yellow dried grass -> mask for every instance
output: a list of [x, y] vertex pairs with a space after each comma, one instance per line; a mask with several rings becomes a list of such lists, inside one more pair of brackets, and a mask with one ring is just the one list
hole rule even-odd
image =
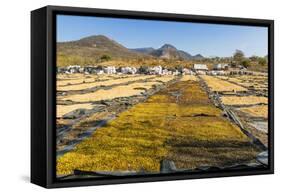
[[186, 75], [182, 76], [182, 77], [180, 81], [198, 81], [198, 78], [194, 75]]
[[256, 96], [224, 96], [220, 99], [222, 99], [223, 104], [228, 105], [252, 105], [262, 103], [267, 104], [268, 102], [268, 98], [264, 97]]
[[230, 83], [231, 82], [225, 81], [223, 80], [215, 77], [206, 75], [203, 75], [201, 76], [213, 92], [214, 91], [222, 92], [225, 91], [247, 91], [247, 89], [238, 85]]
[[77, 109], [92, 109], [93, 107], [94, 106], [90, 103], [84, 103], [86, 104], [82, 104], [66, 105], [58, 105], [56, 106], [57, 112], [57, 116], [58, 118], [61, 117], [66, 114]]
[[127, 85], [118, 86], [111, 88], [113, 89], [107, 90], [101, 89], [95, 92], [66, 96], [67, 97], [62, 97], [61, 100], [70, 100], [76, 102], [89, 102], [94, 101], [107, 100], [122, 97], [128, 97], [132, 96], [139, 95], [147, 89], [149, 89], [153, 87], [153, 85], [158, 85], [162, 83], [156, 82], [144, 82], [142, 83], [135, 83]]
[[268, 118], [268, 106], [266, 105], [261, 105], [259, 106], [250, 107], [240, 108], [239, 110], [245, 113], [247, 113], [254, 117], [261, 117]]
[[125, 83], [131, 81], [135, 81], [156, 77], [152, 75], [147, 75], [145, 76], [141, 76], [129, 77], [117, 79], [112, 79], [104, 81], [89, 83], [84, 83], [75, 85], [59, 86], [57, 88], [58, 91], [67, 91], [72, 90], [74, 91], [83, 90], [94, 87], [103, 86], [108, 86], [116, 84], [120, 84]]

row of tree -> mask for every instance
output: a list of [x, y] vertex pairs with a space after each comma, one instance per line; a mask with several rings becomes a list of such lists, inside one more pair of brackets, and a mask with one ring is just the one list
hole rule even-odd
[[[242, 50], [236, 50], [233, 55], [234, 56], [228, 57], [214, 57], [188, 61], [183, 60], [165, 59], [152, 59], [152, 58], [148, 60], [143, 58], [139, 58], [134, 61], [131, 61], [132, 64], [136, 64], [146, 66], [154, 66], [159, 65], [176, 68], [179, 64], [185, 67], [190, 67], [191, 64], [198, 63], [212, 64], [221, 63], [226, 63], [231, 64], [232, 67], [238, 67], [242, 66], [246, 68], [251, 68], [252, 70], [265, 71], [267, 68], [268, 61], [267, 56], [263, 57], [256, 56], [246, 57]], [[96, 59], [89, 57], [74, 56], [58, 55], [58, 66], [78, 65], [97, 64], [108, 61], [112, 60], [111, 56], [105, 54]], [[178, 70], [182, 70], [179, 66]], [[145, 70], [147, 68], [144, 68], [144, 72]]]
[[[243, 52], [244, 51], [238, 50], [236, 50], [233, 55], [232, 57], [226, 57], [222, 58], [218, 57], [212, 58], [211, 61], [214, 62], [226, 62], [230, 63], [234, 66], [242, 65], [243, 66], [246, 68], [248, 68], [251, 64], [251, 62], [255, 62], [262, 66], [265, 66], [267, 63], [267, 57], [252, 56], [252, 57], [247, 58]], [[110, 61], [111, 59], [112, 58], [108, 55], [102, 55], [98, 60], [97, 62], [101, 62]], [[205, 60], [202, 59], [197, 61], [207, 61], [211, 59], [206, 59], [207, 60]]]
[[245, 67], [246, 68], [247, 68], [252, 65], [250, 64], [257, 63], [259, 65], [263, 66], [267, 65], [268, 61], [267, 62], [267, 57], [252, 56], [252, 57], [247, 58], [243, 52], [244, 51], [238, 50], [237, 49], [233, 55], [233, 64], [237, 65], [241, 65]]

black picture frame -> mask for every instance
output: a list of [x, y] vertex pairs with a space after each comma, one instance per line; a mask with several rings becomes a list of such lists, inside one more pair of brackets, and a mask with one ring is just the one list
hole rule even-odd
[[[117, 10], [52, 6], [47, 6], [31, 12], [31, 182], [38, 185], [48, 188], [80, 186], [113, 184], [175, 180], [204, 178], [238, 176], [266, 174], [274, 174], [274, 21], [270, 20], [221, 17], [177, 14]], [[140, 176], [109, 177], [94, 179], [70, 180], [58, 181], [55, 176], [56, 152], [55, 146], [56, 142], [55, 132], [56, 114], [56, 18], [56, 14], [72, 15], [95, 16], [154, 20], [177, 21], [203, 23], [243, 25], [250, 26], [261, 26], [268, 27], [268, 31], [269, 89], [269, 126], [270, 130], [268, 134], [269, 142], [269, 162], [268, 169], [242, 170], [213, 171], [188, 174], [184, 173], [163, 174]]]

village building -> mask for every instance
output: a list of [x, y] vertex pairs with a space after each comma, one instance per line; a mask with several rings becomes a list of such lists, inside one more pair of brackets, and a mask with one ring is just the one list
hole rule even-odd
[[150, 67], [148, 71], [149, 71], [149, 74], [154, 75], [161, 75], [162, 74], [162, 70], [163, 70], [162, 66], [156, 66], [154, 67]]
[[206, 64], [194, 64], [193, 67], [194, 70], [197, 71], [208, 71], [208, 68]]
[[159, 65], [160, 66], [148, 67], [146, 71], [141, 71], [140, 68], [132, 67], [126, 66], [128, 67], [120, 67], [116, 68], [115, 66], [108, 66], [104, 67], [100, 66], [86, 66], [82, 67], [78, 65], [71, 65], [73, 66], [62, 67], [58, 67], [57, 70], [58, 73], [64, 73], [71, 74], [75, 73], [94, 74], [100, 75], [103, 74], [135, 74], [140, 73], [140, 74], [161, 75], [181, 75], [179, 74], [188, 75], [201, 74], [205, 74], [205, 73], [208, 69], [206, 65], [201, 66], [195, 65], [194, 68], [195, 70], [184, 68], [180, 71], [176, 69], [167, 69]]
[[84, 73], [87, 74], [91, 74], [96, 73], [96, 71], [94, 67], [92, 66], [85, 66], [84, 69]]
[[79, 73], [79, 71], [81, 67], [78, 65], [72, 65], [67, 67], [67, 72], [65, 72], [71, 74], [75, 73]]
[[193, 70], [197, 73], [195, 74], [204, 75], [205, 75], [208, 70], [208, 68], [206, 64], [194, 64], [193, 66]]
[[213, 71], [210, 71], [206, 74], [210, 75], [215, 76], [220, 76], [227, 75], [227, 72], [223, 70], [211, 70]]
[[230, 73], [230, 75], [253, 75], [254, 73], [252, 71], [240, 70], [231, 70]]
[[121, 69], [121, 73], [124, 74], [136, 74], [137, 70], [137, 68], [133, 67], [122, 67]]
[[107, 67], [106, 67], [103, 69], [106, 74], [116, 74], [116, 70], [115, 66], [109, 66]]
[[84, 73], [84, 68], [82, 67], [79, 68], [79, 73]]
[[167, 69], [163, 69], [162, 71], [162, 75], [172, 75], [172, 71], [170, 71]]
[[182, 70], [182, 74], [185, 75], [192, 75], [193, 73], [190, 69], [186, 68], [183, 68]]
[[104, 74], [104, 70], [98, 70], [97, 69], [96, 74], [100, 75]]
[[229, 66], [228, 64], [214, 64], [213, 69], [216, 70], [227, 70]]
[[176, 70], [174, 72], [173, 70], [173, 75], [179, 75], [180, 73], [180, 71]]

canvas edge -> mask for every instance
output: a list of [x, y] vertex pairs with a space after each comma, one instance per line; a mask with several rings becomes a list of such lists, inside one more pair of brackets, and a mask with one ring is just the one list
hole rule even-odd
[[[46, 48], [47, 46], [46, 57], [47, 64], [46, 66], [47, 84], [46, 102], [47, 120], [46, 125], [46, 148], [46, 180], [45, 184], [38, 184], [37, 182], [31, 181], [32, 182], [47, 188], [53, 188], [97, 185], [118, 184], [162, 181], [183, 180], [189, 179], [212, 178], [238, 176], [273, 174], [274, 172], [274, 124], [274, 85], [274, 36], [274, 20], [254, 19], [211, 16], [189, 15], [182, 14], [166, 13], [144, 12], [137, 11], [115, 10], [106, 9], [84, 8], [57, 6], [47, 6], [40, 9], [46, 9], [46, 29], [47, 35]], [[113, 16], [140, 18], [161, 19], [165, 20], [170, 19], [174, 21], [185, 21], [204, 22], [225, 24], [228, 23], [236, 25], [252, 25], [265, 26], [269, 28], [269, 63], [271, 68], [269, 68], [269, 81], [270, 87], [269, 91], [270, 103], [269, 107], [270, 121], [270, 127], [272, 127], [272, 131], [269, 135], [270, 162], [269, 169], [252, 171], [222, 172], [210, 172], [207, 174], [181, 174], [138, 177], [127, 177], [116, 179], [107, 179], [101, 180], [97, 179], [85, 180], [80, 180], [65, 182], [57, 182], [55, 176], [55, 158], [54, 154], [55, 146], [54, 142], [55, 139], [53, 131], [54, 124], [55, 94], [54, 90], [55, 84], [55, 77], [53, 65], [55, 61], [54, 21], [54, 15], [60, 12], [70, 14], [78, 14], [87, 15], [96, 14], [108, 16]]]

